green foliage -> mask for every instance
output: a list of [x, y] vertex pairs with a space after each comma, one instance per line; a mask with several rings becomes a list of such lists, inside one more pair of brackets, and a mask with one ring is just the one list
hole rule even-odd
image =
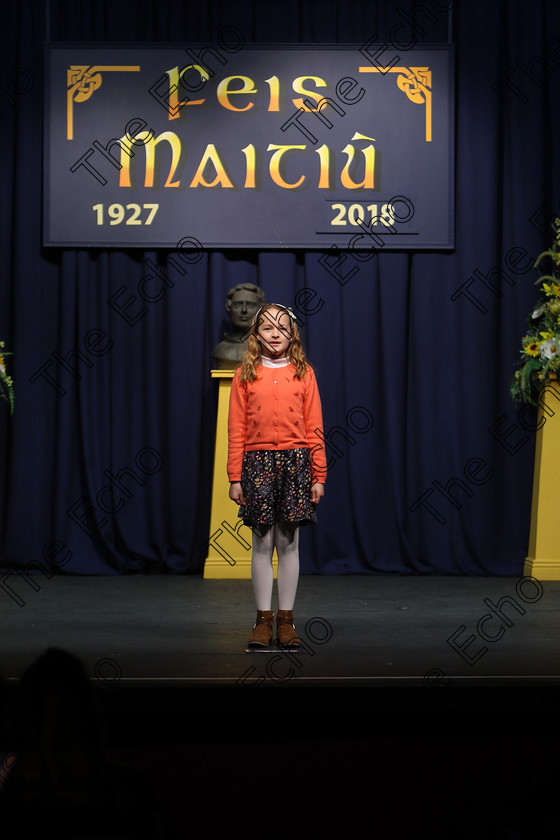
[[522, 339], [521, 359], [515, 372], [510, 381], [510, 394], [515, 402], [527, 402], [536, 406], [539, 391], [543, 386], [559, 377], [560, 363], [560, 219], [556, 218], [553, 224], [555, 235], [552, 247], [540, 254], [535, 263], [536, 269], [544, 259], [552, 263], [552, 272], [540, 276], [536, 282], [541, 286], [541, 295], [527, 321], [527, 330]]
[[14, 408], [14, 391], [12, 378], [8, 374], [6, 364], [5, 357], [13, 354], [4, 351], [4, 342], [0, 340], [0, 396], [10, 404], [10, 413], [13, 414]]

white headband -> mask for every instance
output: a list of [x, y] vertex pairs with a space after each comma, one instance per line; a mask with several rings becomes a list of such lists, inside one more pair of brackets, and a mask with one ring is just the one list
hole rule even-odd
[[290, 307], [275, 303], [267, 303], [260, 307], [255, 316], [255, 328], [258, 328], [258, 319], [261, 312], [264, 308], [275, 307], [282, 310], [286, 311], [290, 318], [293, 323], [297, 322], [297, 318]]

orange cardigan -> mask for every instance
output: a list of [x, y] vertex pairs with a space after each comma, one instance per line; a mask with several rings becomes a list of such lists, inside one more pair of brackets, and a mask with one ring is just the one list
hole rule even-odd
[[239, 367], [233, 379], [230, 397], [228, 424], [228, 458], [227, 469], [230, 482], [237, 482], [241, 480], [242, 465], [244, 452], [255, 450], [282, 450], [300, 448], [310, 448], [313, 482], [325, 483], [326, 469], [321, 403], [314, 371], [308, 366], [303, 381], [295, 377], [295, 367], [292, 363], [284, 367], [274, 368], [258, 365], [256, 381], [241, 383], [239, 376]]

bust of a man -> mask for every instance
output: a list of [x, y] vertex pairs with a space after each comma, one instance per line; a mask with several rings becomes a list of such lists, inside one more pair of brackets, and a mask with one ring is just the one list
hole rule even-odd
[[244, 356], [252, 320], [258, 309], [266, 303], [266, 298], [262, 289], [256, 285], [247, 283], [234, 286], [227, 294], [225, 309], [229, 316], [233, 327], [232, 331], [224, 334], [223, 340], [212, 351], [212, 357], [217, 363], [218, 369], [233, 369], [237, 368]]

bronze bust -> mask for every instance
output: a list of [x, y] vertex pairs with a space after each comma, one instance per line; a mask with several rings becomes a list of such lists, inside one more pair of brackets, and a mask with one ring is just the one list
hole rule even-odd
[[229, 316], [233, 327], [232, 331], [224, 334], [224, 338], [212, 351], [212, 357], [217, 363], [218, 369], [236, 369], [242, 360], [246, 349], [250, 326], [253, 318], [258, 309], [266, 303], [266, 298], [262, 289], [256, 285], [248, 283], [243, 283], [235, 286], [227, 294], [225, 309]]

